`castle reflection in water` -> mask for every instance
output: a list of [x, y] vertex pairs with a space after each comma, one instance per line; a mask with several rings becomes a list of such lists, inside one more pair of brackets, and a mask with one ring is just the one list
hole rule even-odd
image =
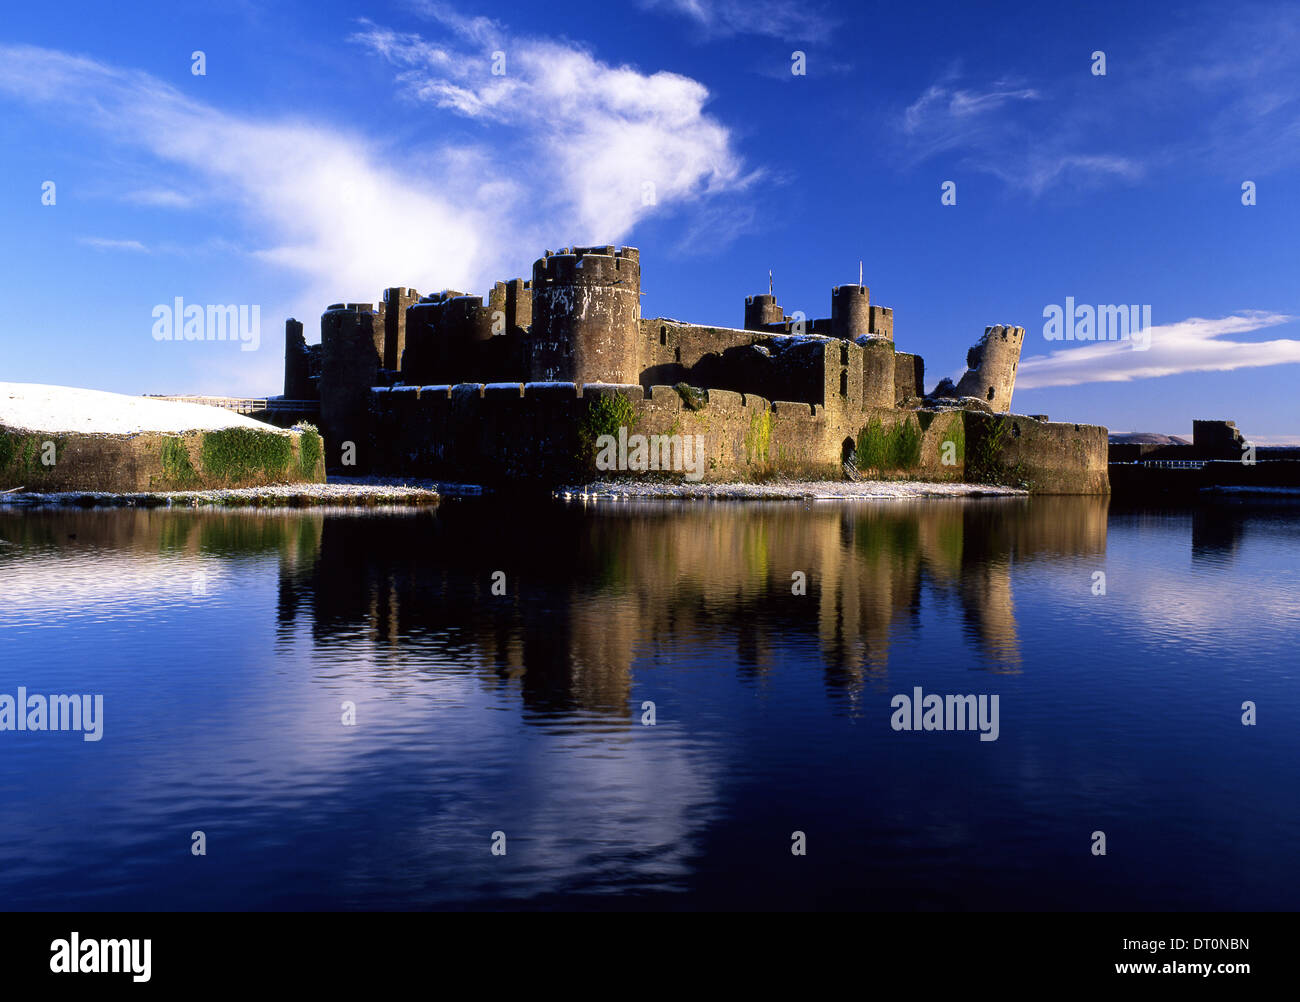
[[[671, 667], [684, 657], [707, 665], [710, 652], [759, 679], [794, 648], [822, 660], [827, 687], [851, 697], [867, 686], [886, 686], [892, 648], [904, 636], [919, 637], [923, 606], [960, 619], [961, 631], [980, 652], [978, 667], [1002, 673], [1022, 670], [1011, 569], [1039, 559], [1086, 558], [1097, 567], [1106, 550], [1108, 501], [1103, 497], [879, 503], [641, 503], [551, 506], [541, 511], [503, 501], [448, 500], [435, 515], [307, 515], [285, 523], [278, 612], [281, 644], [293, 644], [306, 621], [317, 647], [368, 644], [377, 664], [412, 671], [404, 652], [414, 646], [435, 650], [437, 662], [476, 671], [493, 684], [516, 688], [527, 710], [542, 717], [579, 711], [626, 718], [640, 712], [631, 699], [634, 666]], [[794, 595], [796, 571], [807, 575], [806, 595]], [[504, 595], [493, 588], [499, 572], [504, 575]]]

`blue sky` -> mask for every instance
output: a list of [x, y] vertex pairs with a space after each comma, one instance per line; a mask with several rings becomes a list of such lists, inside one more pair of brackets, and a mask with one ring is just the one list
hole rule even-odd
[[[740, 327], [744, 295], [765, 291], [769, 267], [785, 311], [828, 316], [830, 286], [855, 281], [861, 259], [874, 302], [894, 308], [897, 346], [925, 356], [928, 385], [962, 370], [966, 349], [992, 322], [1028, 329], [1014, 410], [1125, 429], [1189, 433], [1193, 417], [1231, 418], [1258, 443], [1300, 441], [1300, 14], [1293, 5], [1195, 6], [1171, 13], [1128, 3], [1057, 5], [807, 4], [784, 0], [623, 0], [619, 3], [28, 4], [8, 10], [0, 36], [0, 181], [5, 202], [0, 281], [8, 306], [2, 378], [132, 392], [278, 393], [281, 384], [283, 317], [299, 316], [315, 341], [320, 311], [331, 301], [375, 301], [387, 284], [483, 293], [493, 280], [527, 274], [540, 251], [573, 243], [625, 243], [642, 248], [644, 313]], [[260, 305], [261, 347], [153, 340], [153, 308], [181, 296], [187, 303]], [[1126, 343], [1048, 342], [1043, 311], [1069, 297], [1079, 304], [1149, 304], [1154, 327], [1147, 352]], [[956, 205], [940, 204], [943, 182], [956, 182]], [[1255, 182], [1256, 205], [1242, 205], [1243, 182]], [[55, 205], [42, 204], [43, 182], [55, 181]], [[804, 52], [806, 75], [792, 74], [793, 52]], [[193, 51], [204, 52], [205, 75], [192, 73]], [[1094, 51], [1105, 52], [1106, 75], [1094, 75]], [[504, 74], [492, 74], [494, 52], [505, 53]]]

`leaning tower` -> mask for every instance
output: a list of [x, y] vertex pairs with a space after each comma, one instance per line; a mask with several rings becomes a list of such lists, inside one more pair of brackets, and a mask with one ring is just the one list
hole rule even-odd
[[995, 412], [1004, 413], [1009, 411], [1025, 331], [1023, 327], [998, 325], [987, 327], [981, 340], [969, 350], [967, 358], [968, 370], [957, 385], [957, 395], [977, 397], [988, 402]]

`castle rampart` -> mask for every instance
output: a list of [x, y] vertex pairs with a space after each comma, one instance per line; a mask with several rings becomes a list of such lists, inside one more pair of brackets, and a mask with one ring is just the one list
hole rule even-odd
[[[375, 465], [401, 474], [420, 464], [460, 478], [495, 477], [504, 468], [544, 480], [569, 463], [591, 399], [616, 394], [654, 424], [662, 415], [679, 426], [700, 420], [690, 416], [709, 409], [715, 431], [733, 445], [718, 445], [710, 461], [728, 476], [830, 476], [842, 468], [892, 475], [871, 465], [874, 457], [904, 449], [907, 469], [930, 479], [960, 479], [965, 467], [935, 460], [927, 429], [955, 413], [1008, 411], [1025, 329], [991, 326], [967, 355], [968, 370], [957, 387], [946, 379], [927, 397], [923, 359], [895, 349], [892, 309], [872, 304], [865, 284], [837, 286], [831, 292], [831, 316], [808, 321], [787, 316], [772, 293], [746, 298], [743, 330], [641, 316], [639, 252], [610, 245], [547, 252], [533, 264], [532, 278], [496, 282], [483, 298], [450, 290], [418, 298], [413, 289], [389, 288], [380, 304], [334, 304], [322, 315], [319, 384], [330, 464], [341, 442], [368, 440]], [[1099, 482], [1091, 465], [1094, 431], [1016, 418], [1017, 457], [1006, 476], [1034, 468], [1035, 483], [1061, 486], [1051, 469], [1087, 470], [1074, 482], [1105, 490], [1104, 437]], [[765, 442], [781, 429], [770, 467], [739, 462], [738, 431], [728, 423], [739, 409], [751, 416], [762, 400]], [[310, 374], [304, 383], [302, 330], [286, 325], [286, 388], [310, 392]], [[544, 435], [552, 445], [507, 458], [505, 450], [518, 449], [522, 429]], [[1069, 455], [1050, 446], [1055, 434], [1072, 443]], [[1035, 443], [1044, 443], [1045, 465], [1033, 463]], [[984, 426], [962, 417], [974, 435]], [[504, 413], [517, 422], [512, 428], [497, 419]]]
[[[966, 411], [918, 412], [889, 407], [860, 410], [795, 401], [770, 401], [758, 395], [711, 389], [689, 398], [677, 387], [570, 383], [508, 383], [378, 389], [371, 395], [374, 472], [500, 485], [522, 478], [541, 483], [583, 482], [599, 475], [594, 465], [596, 434], [659, 436], [699, 435], [704, 452], [698, 472], [704, 482], [764, 479], [778, 473], [792, 478], [839, 479], [845, 451], [851, 449], [862, 473], [876, 478], [980, 482], [990, 461], [1012, 468], [1043, 493], [1106, 493], [1106, 431], [1096, 426], [1043, 423], [1027, 418]], [[600, 425], [593, 400], [622, 397], [627, 424]], [[616, 475], [682, 478], [682, 470], [630, 470]]]

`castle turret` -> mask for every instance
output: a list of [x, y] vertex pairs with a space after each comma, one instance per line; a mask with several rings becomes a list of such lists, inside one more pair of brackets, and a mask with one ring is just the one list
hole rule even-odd
[[745, 301], [744, 322], [744, 330], [765, 331], [770, 325], [782, 325], [785, 319], [782, 309], [778, 303], [775, 295], [769, 294], [748, 296]]
[[640, 381], [639, 336], [640, 306], [639, 252], [636, 248], [575, 247], [561, 254], [548, 254], [535, 262], [533, 272], [531, 325], [527, 348], [528, 377], [537, 381], [560, 381], [636, 383]]
[[365, 442], [368, 432], [368, 412], [369, 390], [375, 385], [383, 360], [385, 332], [381, 316], [370, 304], [351, 303], [331, 305], [321, 317], [321, 343], [322, 363], [320, 383], [322, 429], [327, 445], [326, 467], [339, 465], [341, 444], [348, 441], [356, 443]]
[[406, 337], [406, 315], [408, 307], [419, 300], [419, 295], [416, 289], [399, 288], [387, 288], [383, 294], [383, 302], [386, 307], [384, 318], [384, 329], [383, 368], [392, 371], [400, 370]]
[[868, 287], [859, 284], [834, 287], [832, 291], [832, 305], [831, 332], [833, 336], [852, 340], [871, 333], [870, 315], [870, 299]]
[[982, 339], [967, 352], [967, 370], [956, 387], [956, 395], [975, 397], [987, 401], [995, 412], [1004, 413], [1009, 411], [1014, 387], [1016, 372], [1025, 332], [1023, 327], [997, 325], [987, 327]]
[[518, 328], [528, 328], [532, 322], [532, 283], [521, 278], [515, 278], [506, 283], [506, 333], [512, 332]]
[[307, 399], [309, 395], [309, 374], [308, 351], [305, 340], [303, 324], [293, 318], [288, 318], [285, 327], [285, 365], [283, 395], [289, 399]]

